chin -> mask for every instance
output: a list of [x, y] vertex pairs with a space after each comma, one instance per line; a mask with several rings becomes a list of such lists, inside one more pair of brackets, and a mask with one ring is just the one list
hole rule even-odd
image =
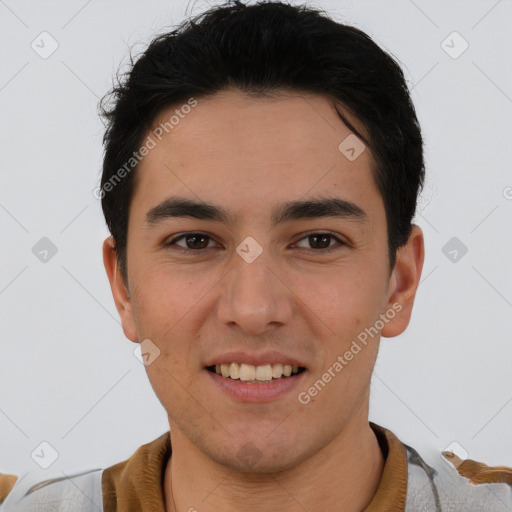
[[230, 457], [225, 454], [216, 461], [231, 471], [235, 471], [240, 474], [251, 475], [265, 475], [278, 473], [292, 469], [300, 464], [301, 460], [295, 456], [291, 456], [283, 457], [282, 453], [277, 456], [268, 454], [260, 453], [252, 458], [245, 455], [240, 457], [238, 453]]
[[215, 450], [208, 449], [207, 455], [217, 463], [232, 471], [249, 475], [277, 473], [292, 469], [308, 458], [308, 453], [296, 444], [291, 448], [288, 442], [282, 443], [286, 445], [281, 445], [274, 443], [270, 443], [262, 438], [253, 443], [251, 440], [236, 443], [232, 440], [223, 446], [218, 444]]

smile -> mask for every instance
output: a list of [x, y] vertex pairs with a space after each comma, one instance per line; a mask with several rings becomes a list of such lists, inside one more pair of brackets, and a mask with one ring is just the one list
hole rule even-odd
[[269, 383], [273, 380], [285, 378], [295, 375], [304, 371], [304, 368], [290, 365], [284, 365], [280, 363], [274, 364], [267, 364], [255, 366], [250, 364], [233, 362], [228, 364], [218, 364], [207, 367], [208, 370], [220, 376], [234, 380], [238, 380], [250, 383]]

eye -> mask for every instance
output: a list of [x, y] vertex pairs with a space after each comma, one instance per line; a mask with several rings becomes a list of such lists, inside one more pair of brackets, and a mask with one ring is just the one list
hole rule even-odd
[[[310, 247], [302, 247], [311, 250], [318, 252], [328, 253], [337, 250], [342, 246], [346, 245], [340, 238], [332, 233], [326, 232], [328, 233], [314, 232], [316, 233], [311, 233], [299, 240], [299, 242], [305, 241]], [[331, 246], [331, 242], [338, 242], [338, 245]]]
[[[190, 232], [180, 235], [172, 240], [166, 243], [165, 246], [170, 246], [177, 245], [183, 253], [196, 253], [202, 250], [210, 248], [208, 243], [212, 242], [212, 237], [203, 233]], [[182, 244], [177, 243], [182, 241]]]

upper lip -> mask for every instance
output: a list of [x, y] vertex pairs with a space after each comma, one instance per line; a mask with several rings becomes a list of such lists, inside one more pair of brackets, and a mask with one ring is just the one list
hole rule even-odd
[[246, 351], [234, 351], [230, 352], [226, 352], [210, 358], [205, 365], [207, 367], [219, 364], [228, 364], [234, 362], [242, 364], [249, 364], [255, 366], [261, 366], [267, 364], [280, 364], [301, 367], [305, 367], [304, 363], [291, 356], [286, 355], [278, 351], [268, 351], [260, 353], [250, 353]]

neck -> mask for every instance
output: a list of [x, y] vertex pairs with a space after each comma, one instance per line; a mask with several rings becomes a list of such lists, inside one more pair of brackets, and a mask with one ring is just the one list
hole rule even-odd
[[359, 512], [367, 507], [377, 490], [383, 471], [384, 459], [376, 437], [366, 417], [351, 423], [325, 448], [294, 468], [274, 474], [257, 474], [239, 473], [213, 461], [197, 449], [178, 429], [172, 428], [172, 456], [167, 463], [164, 482], [166, 508], [168, 512], [189, 511], [212, 512], [220, 510], [231, 512], [237, 510], [279, 512], [286, 508], [287, 512], [302, 512], [306, 510], [343, 510], [347, 512]]

